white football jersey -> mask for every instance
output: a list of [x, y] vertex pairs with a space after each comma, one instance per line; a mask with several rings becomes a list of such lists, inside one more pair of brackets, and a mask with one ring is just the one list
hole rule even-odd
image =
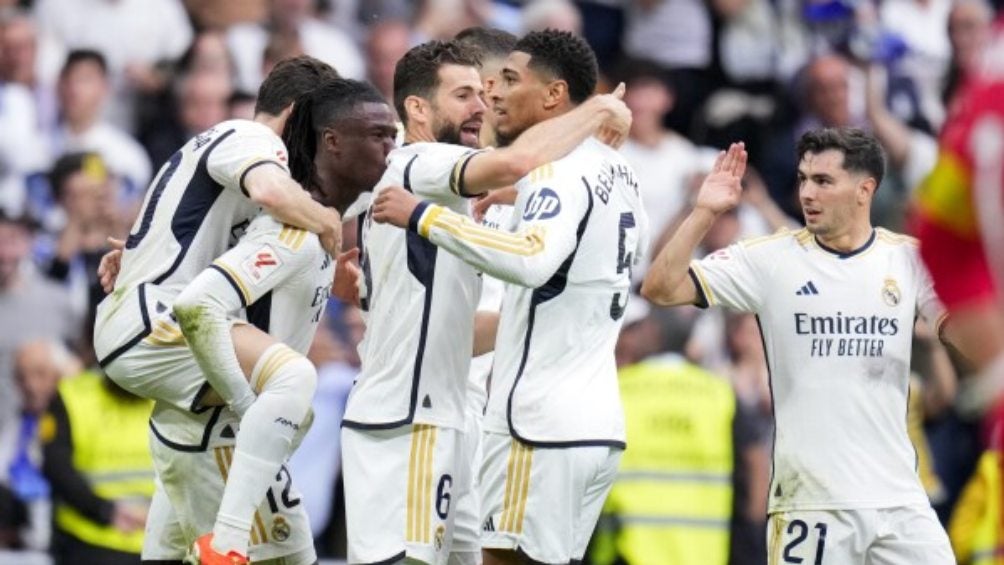
[[691, 272], [704, 302], [757, 314], [763, 336], [773, 400], [775, 425], [770, 511], [876, 508], [929, 503], [916, 472], [916, 454], [907, 434], [907, 408], [913, 327], [916, 314], [939, 326], [945, 313], [919, 257], [915, 240], [878, 228], [864, 246], [848, 254], [824, 248], [808, 230], [787, 231], [738, 243], [692, 263]]
[[[410, 231], [372, 221], [372, 215], [367, 213], [360, 228], [360, 264], [363, 274], [362, 302], [367, 331], [359, 347], [362, 370], [349, 396], [343, 426], [359, 429], [386, 429], [416, 422], [462, 430], [464, 419], [464, 396], [472, 351], [474, 314], [480, 293], [481, 279], [473, 268]], [[384, 186], [401, 185], [418, 196], [466, 215], [470, 207], [459, 186], [463, 165], [478, 151], [462, 146], [438, 143], [415, 143], [393, 150], [388, 157], [388, 168], [374, 190], [374, 198]]]
[[[474, 408], [477, 414], [482, 414], [487, 403], [489, 377], [491, 373], [494, 359], [494, 350], [471, 359], [467, 395], [467, 405]], [[489, 275], [483, 275], [481, 298], [477, 306], [477, 311], [492, 312], [500, 312], [503, 297], [505, 290], [505, 283]], [[493, 229], [508, 229], [513, 212], [513, 207], [505, 205], [493, 205], [486, 212], [481, 225]]]
[[508, 434], [528, 444], [549, 447], [600, 445], [623, 447], [625, 439], [622, 407], [619, 398], [614, 351], [629, 292], [631, 266], [646, 252], [647, 221], [634, 172], [616, 151], [591, 138], [564, 158], [540, 167], [516, 184], [519, 194], [514, 208], [512, 233], [492, 230], [431, 205], [423, 207], [412, 229], [485, 272], [508, 283], [503, 301], [484, 430]]
[[306, 355], [329, 298], [334, 272], [334, 262], [321, 245], [317, 235], [309, 231], [282, 224], [264, 212], [254, 219], [236, 246], [213, 261], [211, 267], [223, 275], [231, 287], [230, 299], [231, 312], [237, 313], [243, 307], [248, 321], [298, 352]]
[[161, 169], [147, 191], [143, 205], [126, 242], [115, 291], [103, 300], [98, 309], [95, 330], [95, 346], [102, 365], [109, 363], [117, 354], [142, 337], [149, 322], [149, 305], [157, 310], [169, 303], [199, 273], [231, 246], [259, 209], [249, 198], [243, 186], [246, 173], [255, 167], [267, 164], [286, 168], [286, 149], [281, 139], [268, 126], [248, 120], [230, 120], [219, 124], [193, 138], [174, 154]]

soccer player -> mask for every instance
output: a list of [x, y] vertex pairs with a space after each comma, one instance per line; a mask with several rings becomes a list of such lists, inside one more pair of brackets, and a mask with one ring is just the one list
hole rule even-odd
[[996, 401], [999, 405], [998, 421], [1004, 419], [1004, 350], [1004, 224], [1000, 221], [1004, 210], [1004, 93], [1001, 52], [1004, 47], [1004, 15], [995, 22], [989, 44], [984, 49], [954, 104], [941, 135], [939, 159], [933, 171], [917, 191], [918, 218], [916, 232], [921, 241], [921, 254], [931, 273], [937, 291], [951, 312], [954, 331], [958, 337], [960, 351], [982, 371], [982, 378], [960, 396], [960, 407], [973, 411], [985, 411]]
[[[373, 219], [405, 228], [408, 239], [441, 247], [453, 261], [461, 260], [508, 283], [503, 300], [484, 427], [481, 484], [482, 543], [485, 564], [529, 560], [557, 564], [581, 559], [624, 450], [624, 421], [619, 399], [614, 349], [626, 305], [631, 267], [645, 251], [647, 222], [633, 171], [615, 150], [594, 139], [586, 139], [566, 156], [543, 164], [518, 181], [512, 233], [481, 227], [457, 211], [433, 202], [420, 202], [406, 191], [389, 189], [374, 196]], [[501, 71], [501, 80], [492, 93], [498, 139], [503, 146], [547, 123], [579, 112], [596, 86], [597, 66], [593, 52], [583, 40], [567, 32], [547, 31], [531, 33], [518, 41]]]
[[[480, 284], [476, 270], [450, 255], [437, 253], [436, 247], [416, 236], [393, 227], [373, 224], [369, 213], [361, 227], [363, 302], [368, 327], [360, 348], [362, 371], [351, 393], [343, 423], [343, 471], [345, 482], [349, 563], [392, 562], [403, 558], [426, 563], [443, 563], [450, 551], [453, 526], [452, 498], [459, 495], [456, 482], [460, 436], [464, 427], [464, 396], [472, 351], [481, 351], [490, 339], [474, 341], [474, 324]], [[583, 140], [609, 125], [617, 126], [608, 139], [622, 138], [630, 116], [618, 96], [597, 96], [573, 112], [527, 131], [508, 147], [493, 151], [476, 151], [485, 109], [476, 59], [452, 42], [433, 41], [413, 48], [398, 62], [394, 76], [395, 105], [404, 123], [406, 145], [390, 153], [387, 171], [373, 192], [377, 194], [395, 184], [464, 215], [470, 207], [465, 197], [511, 184], [537, 166], [566, 154]]]
[[[250, 556], [255, 562], [282, 557], [286, 565], [314, 563], [315, 558], [308, 522], [283, 462], [291, 452], [290, 445], [303, 430], [317, 374], [304, 356], [327, 303], [334, 264], [314, 234], [280, 223], [266, 213], [255, 217], [237, 245], [214, 261], [181, 292], [174, 304], [175, 311], [198, 312], [199, 332], [186, 342], [197, 358], [210, 360], [216, 371], [226, 367], [250, 373], [257, 399], [242, 418], [220, 406], [198, 414], [159, 401], [151, 422], [152, 448], [169, 506], [161, 495], [153, 510], [154, 522], [148, 537], [145, 559], [179, 559], [196, 535], [214, 530], [214, 520], [241, 520], [251, 540]], [[297, 100], [284, 136], [289, 146], [292, 177], [310, 189], [314, 199], [346, 216], [350, 204], [379, 180], [396, 133], [393, 112], [371, 85], [346, 79], [327, 80]], [[167, 313], [152, 317], [154, 343], [181, 355], [186, 341]], [[249, 550], [229, 554], [232, 560], [218, 560], [204, 539], [196, 546], [203, 563], [240, 563]], [[236, 327], [233, 332], [246, 334], [238, 344], [231, 342], [232, 315], [245, 308], [248, 320], [271, 338], [249, 327]], [[256, 476], [237, 464], [247, 455], [272, 464]], [[185, 380], [205, 383], [197, 365], [191, 360]]]
[[[233, 120], [223, 122], [190, 140], [166, 162], [148, 190], [145, 202], [125, 245], [115, 291], [98, 305], [94, 341], [100, 365], [118, 385], [140, 396], [172, 402], [179, 407], [191, 407], [198, 391], [181, 388], [172, 383], [173, 359], [163, 359], [162, 352], [142, 342], [152, 331], [150, 313], [160, 313], [169, 308], [175, 296], [207, 265], [229, 247], [261, 207], [281, 221], [319, 234], [325, 248], [334, 254], [340, 245], [340, 219], [335, 211], [316, 202], [288, 175], [286, 148], [279, 136], [290, 112], [294, 98], [316, 86], [319, 80], [338, 77], [333, 68], [310, 57], [302, 57], [279, 63], [260, 88], [255, 121]], [[246, 381], [213, 383], [213, 389], [240, 413], [247, 409], [254, 397]]]
[[906, 427], [912, 330], [917, 313], [939, 330], [944, 314], [913, 239], [870, 225], [871, 200], [885, 172], [884, 154], [874, 137], [853, 128], [831, 128], [806, 132], [798, 142], [798, 185], [806, 227], [737, 243], [694, 262], [691, 256], [717, 216], [739, 204], [747, 154], [740, 143], [723, 152], [699, 191], [692, 211], [659, 254], [643, 282], [642, 295], [658, 305], [720, 305], [757, 315], [768, 361], [775, 418], [775, 437], [768, 520], [768, 557], [771, 563], [875, 563], [923, 565], [955, 563], [948, 539], [931, 508], [916, 471], [916, 458]]
[[[481, 563], [480, 531], [481, 527], [479, 496], [477, 488], [477, 476], [480, 470], [482, 422], [488, 389], [487, 384], [493, 361], [492, 351], [471, 359], [466, 395], [465, 425], [461, 458], [462, 468], [457, 477], [459, 495], [455, 498], [455, 523], [450, 565], [468, 565]], [[498, 29], [474, 27], [461, 31], [455, 38], [460, 45], [477, 53], [480, 61], [479, 70], [486, 100], [490, 98], [495, 86], [500, 79], [500, 72], [505, 60], [518, 39], [513, 35]], [[479, 319], [497, 325], [497, 319], [491, 318], [486, 313], [499, 314], [504, 288], [502, 282], [485, 274], [482, 278], [482, 289], [477, 308]], [[507, 225], [512, 212], [512, 205], [493, 205], [486, 211], [482, 225], [498, 228], [503, 224]], [[481, 147], [495, 147], [494, 112], [485, 112], [481, 136]]]

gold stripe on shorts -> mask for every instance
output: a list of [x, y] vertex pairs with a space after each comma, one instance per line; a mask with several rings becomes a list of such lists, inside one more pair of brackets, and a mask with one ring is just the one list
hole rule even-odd
[[499, 530], [518, 534], [522, 532], [523, 522], [528, 495], [533, 448], [513, 439], [511, 445], [507, 468], [505, 487], [505, 492]]
[[436, 436], [436, 427], [428, 424], [415, 424], [413, 428], [409, 461], [407, 498], [406, 503], [406, 542], [431, 543], [431, 524], [433, 468], [433, 459]]

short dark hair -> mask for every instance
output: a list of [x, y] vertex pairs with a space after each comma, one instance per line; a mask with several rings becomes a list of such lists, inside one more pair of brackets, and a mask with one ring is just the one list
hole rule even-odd
[[62, 198], [66, 181], [75, 174], [82, 171], [90, 175], [99, 175], [107, 177], [108, 171], [103, 159], [97, 153], [89, 152], [75, 152], [65, 154], [58, 158], [49, 173], [48, 178], [53, 196], [57, 201]]
[[254, 112], [277, 116], [298, 97], [311, 90], [324, 81], [339, 78], [337, 71], [329, 65], [315, 58], [305, 55], [282, 60], [276, 64], [260, 86]]
[[882, 183], [885, 171], [885, 157], [883, 149], [875, 137], [858, 128], [846, 127], [813, 129], [803, 134], [797, 143], [797, 153], [799, 161], [809, 152], [817, 154], [830, 150], [840, 151], [844, 156], [842, 165], [845, 170], [853, 172], [862, 172], [866, 173], [875, 179], [877, 185]]
[[432, 98], [434, 91], [439, 85], [439, 68], [449, 64], [479, 68], [480, 61], [477, 55], [456, 41], [445, 41], [433, 40], [414, 47], [407, 52], [396, 64], [393, 80], [394, 107], [400, 119], [406, 124], [408, 120], [404, 105], [405, 99], [410, 96], [417, 96], [428, 99]]
[[359, 104], [367, 102], [386, 104], [384, 97], [370, 83], [343, 78], [334, 78], [325, 81], [296, 99], [293, 110], [285, 126], [282, 137], [288, 151], [289, 165], [291, 176], [305, 188], [309, 188], [315, 181], [315, 173], [314, 160], [317, 149], [318, 134], [324, 129], [344, 118]]
[[526, 53], [531, 56], [529, 67], [540, 70], [556, 78], [567, 82], [570, 99], [577, 104], [584, 101], [594, 93], [598, 79], [598, 66], [595, 54], [585, 40], [569, 32], [549, 29], [529, 33], [517, 42], [512, 50]]
[[108, 72], [106, 57], [98, 51], [90, 49], [77, 49], [69, 52], [61, 69], [60, 76], [62, 77], [69, 73], [72, 67], [84, 62], [91, 62], [96, 64], [99, 68], [102, 75], [107, 76]]
[[518, 40], [516, 36], [506, 31], [495, 28], [488, 28], [477, 26], [465, 28], [453, 38], [461, 46], [474, 52], [483, 60], [488, 59], [505, 58], [512, 51]]

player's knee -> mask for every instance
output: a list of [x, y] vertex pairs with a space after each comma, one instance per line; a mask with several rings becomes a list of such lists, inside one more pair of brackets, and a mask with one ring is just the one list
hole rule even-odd
[[251, 382], [256, 394], [277, 393], [298, 400], [304, 412], [309, 408], [317, 387], [317, 370], [307, 358], [283, 344], [277, 343], [267, 349], [253, 370]]

